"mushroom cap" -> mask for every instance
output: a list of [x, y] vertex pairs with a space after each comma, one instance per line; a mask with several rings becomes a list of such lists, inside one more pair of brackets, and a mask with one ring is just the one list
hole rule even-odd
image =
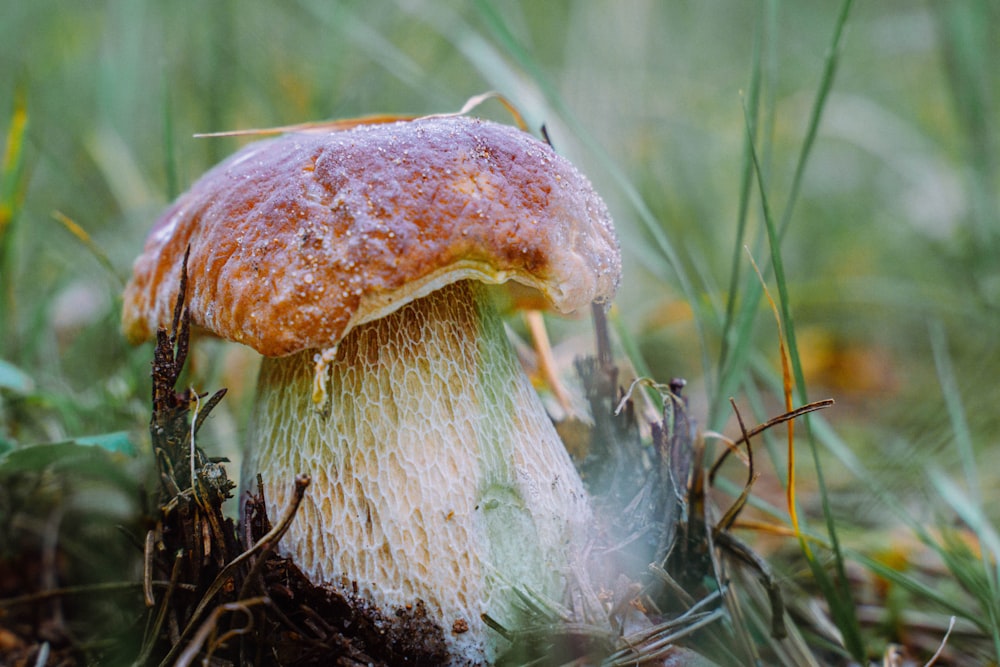
[[620, 251], [608, 210], [587, 179], [548, 146], [516, 128], [472, 118], [451, 116], [357, 126], [346, 130], [300, 132], [252, 143], [209, 171], [169, 207], [150, 232], [124, 296], [123, 329], [130, 342], [139, 343], [170, 323], [186, 250], [189, 246], [187, 301], [192, 323], [272, 357], [309, 349], [333, 348], [353, 326], [383, 317], [408, 302], [458, 280], [474, 279], [493, 284], [513, 281], [540, 293], [551, 308], [567, 314], [594, 301], [607, 302], [615, 293], [620, 278]]

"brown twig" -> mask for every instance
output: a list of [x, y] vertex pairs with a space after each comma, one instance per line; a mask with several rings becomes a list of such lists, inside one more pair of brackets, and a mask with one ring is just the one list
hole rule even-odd
[[[239, 611], [244, 612], [249, 620], [247, 625], [242, 628], [225, 633], [213, 643], [217, 646], [221, 645], [230, 637], [249, 632], [253, 627], [253, 617], [249, 611], [249, 607], [268, 603], [268, 599], [264, 596], [236, 602], [223, 604], [216, 607], [211, 614], [201, 625], [185, 649], [176, 660], [175, 667], [187, 667], [193, 663], [209, 636], [216, 631], [219, 617], [224, 613]], [[209, 652], [209, 658], [214, 649]]]
[[[751, 429], [733, 444], [737, 447], [757, 435], [779, 424], [792, 420], [809, 413], [832, 406], [835, 402], [833, 398], [829, 398], [810, 403], [772, 418], [765, 422]], [[715, 476], [731, 450], [727, 449], [720, 456], [709, 473], [709, 484], [714, 483]]]
[[756, 480], [754, 469], [753, 450], [750, 441], [751, 436], [748, 432], [742, 416], [737, 407], [734, 399], [729, 398], [738, 421], [742, 435], [740, 442], [746, 443], [747, 453], [748, 477], [743, 489], [739, 496], [716, 524], [715, 528], [716, 532], [729, 530], [738, 517], [749, 498], [750, 489]]

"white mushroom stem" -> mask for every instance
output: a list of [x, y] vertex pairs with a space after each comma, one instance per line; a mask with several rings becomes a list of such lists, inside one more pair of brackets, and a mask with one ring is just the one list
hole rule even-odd
[[331, 363], [326, 409], [318, 410], [312, 399], [315, 350], [263, 361], [259, 382], [253, 439], [243, 478], [263, 477], [269, 515], [276, 516], [287, 501], [288, 480], [305, 471], [314, 480], [296, 518], [280, 546], [315, 583], [340, 588], [357, 584], [360, 592], [388, 611], [422, 600], [443, 631], [456, 661], [493, 661], [502, 640], [480, 620], [485, 612], [510, 629], [519, 626], [512, 585], [560, 600], [570, 564], [582, 551], [592, 512], [583, 486], [539, 399], [519, 365], [485, 287], [468, 281], [451, 285], [407, 305], [383, 319], [357, 327], [342, 340]]

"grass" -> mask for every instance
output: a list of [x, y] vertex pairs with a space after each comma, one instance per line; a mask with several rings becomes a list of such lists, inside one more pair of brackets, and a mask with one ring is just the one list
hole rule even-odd
[[23, 148], [28, 119], [24, 89], [20, 87], [14, 91], [14, 103], [12, 107], [9, 128], [7, 132], [2, 164], [0, 164], [0, 286], [0, 332], [5, 340], [9, 340], [13, 332], [12, 320], [15, 315], [15, 307], [12, 276], [9, 271], [12, 260], [10, 256], [13, 250], [13, 239], [16, 221], [24, 198], [26, 176], [23, 161]]
[[[787, 365], [784, 369], [785, 410], [792, 410], [792, 386], [797, 389], [798, 400], [803, 404], [809, 400], [798, 347], [781, 251], [781, 239], [789, 228], [810, 153], [814, 144], [817, 130], [836, 73], [843, 32], [852, 4], [852, 0], [845, 0], [836, 21], [821, 81], [810, 116], [809, 126], [803, 144], [780, 227], [776, 227], [768, 202], [764, 180], [752, 137], [752, 129], [748, 124], [749, 148], [760, 191], [761, 204], [781, 310], [779, 336], [783, 337], [782, 353], [787, 343], [787, 356], [790, 360], [794, 381], [789, 381]], [[856, 615], [854, 597], [851, 592], [835, 523], [829, 501], [821, 463], [815, 441], [809, 437], [818, 490], [835, 567], [832, 578], [818, 560], [801, 532], [795, 498], [795, 465], [793, 431], [790, 424], [788, 456], [788, 507], [792, 525], [814, 577], [830, 607], [830, 613], [842, 635], [846, 649], [857, 660], [862, 661], [867, 657]], [[750, 297], [748, 303], [757, 300]]]
[[[549, 2], [415, 2], [378, 6], [298, 0], [279, 12], [265, 3], [103, 3], [97, 8], [45, 0], [4, 4], [0, 24], [0, 123], [4, 144], [0, 176], [0, 454], [38, 443], [71, 443], [74, 457], [95, 444], [134, 484], [91, 471], [76, 481], [57, 468], [51, 474], [68, 485], [28, 515], [44, 526], [64, 500], [72, 517], [84, 511], [116, 521], [131, 515], [150, 470], [141, 463], [148, 444], [149, 349], [128, 349], [117, 332], [120, 287], [149, 227], [166, 202], [239, 144], [238, 138], [192, 139], [191, 134], [384, 112], [427, 113], [458, 109], [469, 96], [493, 88], [518, 105], [532, 128], [545, 122], [556, 148], [585, 170], [613, 209], [628, 268], [611, 320], [620, 357], [651, 378], [687, 377], [693, 409], [706, 430], [737, 432], [728, 398], [735, 397], [750, 421], [763, 422], [787, 406], [776, 329], [744, 247], [760, 265], [779, 309], [797, 405], [832, 395], [839, 404], [796, 428], [796, 482], [802, 541], [740, 531], [770, 562], [793, 602], [820, 598], [837, 624], [839, 656], [879, 659], [890, 642], [901, 642], [924, 662], [936, 651], [951, 614], [975, 627], [971, 635], [958, 625], [941, 660], [1000, 661], [1000, 581], [996, 505], [997, 361], [1000, 357], [1000, 188], [998, 76], [1000, 9], [984, 0], [943, 3], [796, 3], [769, 0], [731, 5]], [[253, 360], [212, 342], [195, 354], [192, 382], [232, 390], [203, 429], [215, 452], [238, 458]], [[788, 527], [789, 454], [776, 431], [756, 441], [758, 480], [749, 501], [754, 517]], [[586, 322], [551, 322], [558, 352], [568, 359], [590, 343]], [[740, 494], [744, 472], [729, 462], [716, 490], [723, 507]], [[64, 523], [58, 538], [83, 551], [95, 533], [74, 534]], [[98, 582], [115, 567], [101, 560], [81, 581]], [[139, 455], [110, 451], [123, 430]], [[482, 112], [506, 122], [504, 109], [486, 106]], [[930, 614], [935, 623], [914, 623], [916, 612]], [[888, 534], [906, 547], [885, 546]]]

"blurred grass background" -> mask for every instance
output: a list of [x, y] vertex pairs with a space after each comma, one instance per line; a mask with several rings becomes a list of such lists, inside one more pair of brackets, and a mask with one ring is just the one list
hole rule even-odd
[[[736, 3], [516, 1], [260, 2], [0, 0], [0, 128], [7, 134], [0, 213], [0, 447], [128, 430], [141, 448], [148, 415], [150, 348], [130, 349], [118, 334], [119, 294], [149, 227], [167, 202], [245, 139], [192, 139], [193, 133], [264, 127], [381, 112], [418, 114], [457, 110], [473, 94], [496, 89], [517, 105], [533, 129], [545, 124], [556, 148], [587, 173], [612, 208], [622, 240], [626, 271], [616, 314], [653, 378], [685, 377], [703, 426], [725, 428], [730, 394], [760, 421], [780, 411], [775, 321], [762, 304], [752, 323], [723, 335], [727, 299], [741, 300], [755, 279], [740, 245], [746, 242], [762, 267], [768, 263], [759, 196], [750, 195], [745, 237], [737, 240], [741, 189], [748, 176], [745, 107], [756, 113], [756, 146], [771, 205], [783, 214], [840, 10], [839, 3], [765, 1]], [[780, 251], [809, 398], [835, 397], [839, 404], [823, 416], [852, 458], [821, 446], [831, 505], [853, 547], [869, 555], [903, 547], [910, 531], [886, 497], [919, 523], [951, 525], [971, 506], [997, 522], [1000, 318], [1000, 4], [986, 0], [858, 2], [846, 22], [836, 73]], [[197, 357], [203, 391], [225, 383], [232, 392], [211, 422], [220, 452], [238, 458], [241, 394], [253, 386], [252, 356], [210, 343]], [[589, 333], [585, 322], [552, 322], [558, 350], [571, 357]], [[804, 512], [821, 522], [809, 460], [802, 448], [799, 474]], [[76, 222], [92, 240], [93, 251], [54, 212]], [[949, 500], [942, 479], [954, 480], [960, 495]], [[499, 104], [481, 112], [509, 123]], [[746, 97], [756, 77], [760, 103]], [[770, 477], [781, 479], [784, 462], [778, 458]]]

